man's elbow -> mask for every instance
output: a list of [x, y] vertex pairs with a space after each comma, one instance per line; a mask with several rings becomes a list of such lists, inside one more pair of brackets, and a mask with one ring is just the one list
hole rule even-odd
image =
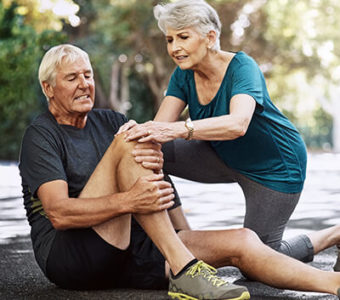
[[69, 227], [66, 221], [66, 218], [56, 213], [50, 213], [52, 212], [48, 213], [47, 214], [49, 219], [52, 224], [53, 227], [57, 230], [64, 230], [69, 229]]

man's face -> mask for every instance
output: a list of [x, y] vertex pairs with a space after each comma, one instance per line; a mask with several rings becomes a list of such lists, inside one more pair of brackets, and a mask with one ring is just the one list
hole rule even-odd
[[56, 111], [60, 118], [67, 117], [66, 118], [88, 113], [93, 108], [95, 92], [95, 86], [91, 64], [85, 59], [80, 57], [73, 62], [69, 63], [63, 59], [61, 65], [58, 67], [55, 82], [55, 86], [48, 84], [45, 85], [45, 90], [50, 100], [50, 103]]

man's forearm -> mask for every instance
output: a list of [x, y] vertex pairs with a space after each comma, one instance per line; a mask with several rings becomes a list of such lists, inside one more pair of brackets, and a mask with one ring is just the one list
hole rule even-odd
[[128, 200], [127, 193], [116, 193], [116, 194], [93, 198], [74, 198], [58, 199], [53, 206], [45, 209], [48, 216], [54, 227], [59, 230], [63, 230], [73, 228], [82, 228], [91, 227], [102, 223], [121, 215], [132, 212]]

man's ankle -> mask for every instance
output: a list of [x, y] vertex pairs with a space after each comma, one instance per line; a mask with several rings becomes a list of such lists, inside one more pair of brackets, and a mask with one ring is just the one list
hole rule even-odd
[[194, 259], [187, 263], [178, 273], [174, 274], [170, 268], [170, 271], [172, 278], [176, 279], [177, 278], [181, 276], [185, 271], [193, 265], [199, 261], [195, 258]]

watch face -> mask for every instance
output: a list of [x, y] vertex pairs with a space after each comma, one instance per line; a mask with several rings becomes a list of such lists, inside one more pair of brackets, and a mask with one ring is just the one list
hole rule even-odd
[[194, 128], [193, 124], [191, 120], [192, 119], [187, 119], [185, 123], [186, 127], [192, 129]]

